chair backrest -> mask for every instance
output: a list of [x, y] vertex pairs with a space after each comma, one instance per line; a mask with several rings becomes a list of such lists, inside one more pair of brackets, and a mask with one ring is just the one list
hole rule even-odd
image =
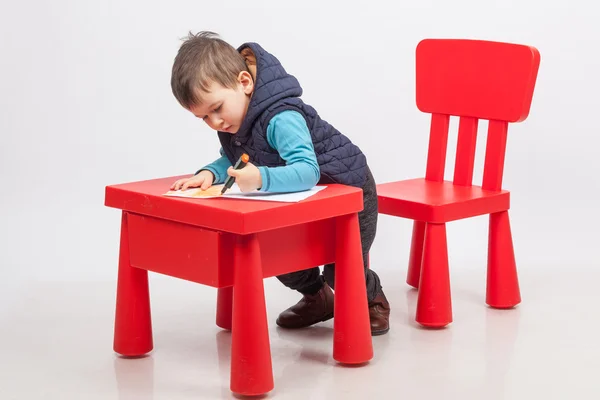
[[416, 103], [420, 111], [432, 114], [426, 178], [433, 181], [442, 181], [444, 177], [450, 115], [460, 117], [454, 176], [454, 184], [468, 186], [472, 184], [478, 123], [480, 119], [489, 120], [483, 182], [483, 188], [489, 190], [501, 190], [508, 123], [525, 121], [529, 113], [540, 61], [540, 53], [532, 46], [476, 40], [444, 39], [427, 39], [420, 42], [416, 51]]

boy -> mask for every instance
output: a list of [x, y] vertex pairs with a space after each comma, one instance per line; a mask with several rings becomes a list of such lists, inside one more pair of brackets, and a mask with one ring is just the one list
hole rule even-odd
[[[302, 90], [296, 78], [286, 72], [277, 59], [255, 43], [244, 44], [237, 50], [210, 32], [202, 32], [195, 35], [190, 34], [179, 50], [172, 69], [171, 83], [173, 94], [181, 105], [217, 131], [221, 145], [220, 158], [196, 172], [193, 177], [176, 181], [170, 189], [175, 190], [199, 187], [205, 190], [214, 184], [223, 183], [228, 175], [233, 176], [242, 191], [292, 192], [309, 189], [318, 183], [338, 183], [363, 188], [364, 210], [359, 213], [359, 220], [372, 336], [388, 333], [390, 306], [381, 288], [378, 276], [368, 266], [368, 253], [375, 236], [378, 212], [375, 182], [367, 164], [366, 158], [359, 148], [327, 122], [321, 119], [315, 110], [300, 99]], [[334, 264], [324, 266], [323, 277], [318, 267], [276, 277], [285, 285], [303, 294], [303, 298], [295, 305], [282, 312], [276, 321], [280, 327], [293, 329], [306, 327], [333, 318]], [[233, 170], [232, 165], [244, 153], [249, 154], [251, 162], [240, 170]]]

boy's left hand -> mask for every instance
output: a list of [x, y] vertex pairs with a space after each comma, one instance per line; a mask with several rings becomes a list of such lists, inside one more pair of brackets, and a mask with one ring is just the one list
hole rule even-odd
[[233, 167], [228, 167], [227, 174], [235, 178], [235, 181], [242, 192], [247, 192], [252, 191], [258, 189], [262, 187], [262, 178], [259, 169], [251, 163], [247, 163], [245, 167], [238, 170], [234, 170]]

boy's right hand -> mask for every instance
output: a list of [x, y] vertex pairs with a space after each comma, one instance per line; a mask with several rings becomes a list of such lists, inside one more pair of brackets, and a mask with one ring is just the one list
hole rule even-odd
[[171, 186], [171, 190], [186, 190], [189, 188], [193, 188], [200, 187], [202, 191], [211, 187], [214, 180], [214, 176], [212, 172], [207, 170], [202, 170], [201, 172], [194, 176], [190, 178], [186, 178], [178, 180]]

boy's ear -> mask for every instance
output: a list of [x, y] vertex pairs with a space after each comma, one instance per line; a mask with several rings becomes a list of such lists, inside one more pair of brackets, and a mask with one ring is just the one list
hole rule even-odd
[[242, 86], [244, 93], [248, 95], [252, 94], [254, 87], [254, 82], [251, 75], [248, 71], [242, 71], [238, 76], [238, 80]]

